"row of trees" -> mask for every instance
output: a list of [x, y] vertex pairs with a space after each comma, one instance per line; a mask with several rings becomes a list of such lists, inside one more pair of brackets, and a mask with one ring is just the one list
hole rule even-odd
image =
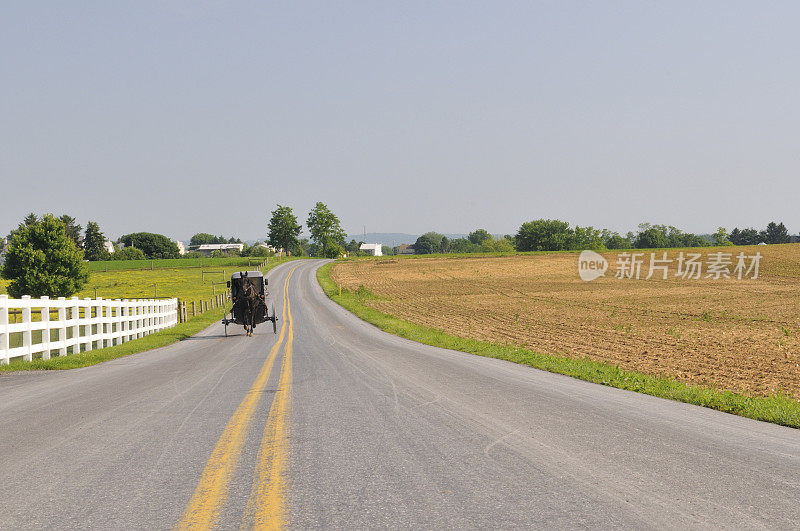
[[[117, 244], [113, 244], [115, 252], [110, 252], [106, 245], [107, 239], [101, 230], [97, 222], [88, 221], [84, 235], [80, 235], [82, 228], [72, 216], [64, 215], [57, 218], [64, 223], [66, 235], [73, 241], [78, 248], [84, 250], [84, 259], [90, 261], [156, 259], [191, 258], [202, 256], [197, 253], [188, 253], [181, 256], [177, 243], [166, 236], [161, 234], [146, 232], [140, 232], [123, 235], [117, 240]], [[198, 245], [209, 243], [242, 243], [241, 239], [233, 237], [214, 236], [206, 233], [198, 233], [191, 238], [191, 245]], [[257, 245], [249, 246], [244, 244], [243, 250], [234, 254], [245, 256], [256, 256], [263, 257], [269, 254], [267, 250]], [[36, 214], [29, 214], [22, 223], [27, 226], [39, 222]], [[11, 231], [8, 238], [9, 242], [18, 230]]]
[[[440, 233], [430, 232], [419, 237], [413, 247], [418, 254], [443, 253], [627, 249], [643, 248], [694, 247], [716, 245], [742, 245], [787, 243], [792, 240], [783, 222], [770, 222], [764, 230], [734, 228], [729, 234], [722, 226], [712, 235], [697, 235], [683, 232], [673, 226], [641, 224], [637, 233], [630, 232], [624, 236], [614, 232], [586, 227], [570, 227], [568, 222], [541, 219], [523, 223], [515, 235], [494, 236], [484, 229], [475, 230], [465, 238], [450, 239]], [[94, 260], [108, 259], [106, 239], [97, 223], [90, 220], [82, 236], [82, 227], [69, 215], [57, 217], [49, 213], [41, 218], [31, 213], [9, 236], [9, 243], [0, 275], [12, 281], [7, 290], [13, 298], [28, 294], [34, 296], [71, 296], [89, 280], [84, 258]], [[299, 239], [302, 228], [290, 207], [279, 205], [272, 213], [268, 224], [269, 244], [296, 254], [334, 258], [346, 252], [358, 253], [359, 242], [345, 243], [345, 233], [338, 218], [324, 203], [318, 202], [310, 212], [306, 221], [311, 239]], [[177, 244], [164, 235], [144, 232], [123, 235], [119, 240], [124, 246], [111, 256], [123, 259], [160, 258], [175, 258], [179, 256]], [[192, 241], [213, 240], [218, 243], [233, 243], [241, 240], [200, 233]], [[268, 252], [262, 246], [245, 246], [241, 255], [260, 256]]]
[[[345, 233], [338, 218], [324, 203], [318, 202], [309, 214], [306, 223], [312, 240], [299, 238], [302, 228], [291, 208], [280, 205], [273, 211], [269, 224], [269, 245], [300, 255], [336, 257], [345, 252]], [[112, 254], [106, 247], [107, 239], [96, 222], [89, 221], [83, 235], [81, 227], [72, 216], [64, 215], [57, 218], [63, 225], [65, 234], [83, 254], [84, 259], [92, 261], [115, 259], [129, 260], [140, 259], [168, 259], [181, 257], [177, 243], [166, 236], [157, 233], [139, 232], [120, 236]], [[190, 245], [242, 243], [241, 239], [234, 237], [215, 236], [208, 233], [197, 233], [191, 238]], [[242, 251], [228, 254], [263, 257], [269, 255], [269, 250], [258, 244], [250, 246], [244, 243]], [[35, 214], [29, 214], [19, 227], [32, 226], [40, 221]], [[195, 252], [190, 252], [182, 256], [188, 258], [201, 256]], [[8, 240], [12, 241], [19, 228], [9, 233]]]
[[598, 250], [693, 247], [789, 243], [792, 239], [783, 223], [770, 222], [764, 230], [734, 228], [730, 233], [721, 226], [714, 235], [698, 235], [684, 232], [673, 226], [640, 223], [637, 233], [629, 232], [623, 236], [616, 232], [590, 227], [570, 226], [568, 222], [548, 219], [540, 219], [523, 223], [514, 236], [495, 237], [482, 228], [469, 234], [467, 238], [450, 240], [444, 235], [434, 232], [428, 232], [417, 239], [413, 247], [416, 254], [529, 251]]
[[604, 242], [607, 249], [629, 248], [661, 248], [717, 246], [771, 244], [791, 243], [791, 237], [783, 222], [769, 222], [764, 230], [758, 231], [752, 228], [742, 229], [734, 228], [730, 233], [723, 227], [719, 227], [713, 235], [697, 235], [683, 232], [673, 226], [641, 224], [638, 233], [628, 233], [625, 238], [613, 233], [610, 237], [604, 236]]
[[745, 229], [734, 228], [728, 236], [728, 240], [735, 245], [755, 245], [759, 243], [774, 244], [788, 243], [792, 240], [787, 229], [783, 223], [770, 222], [764, 230], [758, 231], [753, 228], [743, 228]]
[[272, 211], [268, 226], [268, 242], [271, 246], [288, 251], [297, 256], [319, 256], [331, 258], [336, 258], [346, 252], [346, 233], [342, 227], [339, 219], [323, 202], [318, 202], [309, 213], [306, 223], [311, 239], [299, 239], [302, 228], [293, 212], [291, 207], [279, 205]]
[[[108, 259], [108, 253], [105, 247], [105, 243], [106, 239], [101, 231], [98, 222], [89, 221], [85, 231], [82, 235], [83, 227], [77, 223], [75, 218], [66, 214], [56, 217], [51, 214], [49, 216], [63, 224], [66, 237], [70, 239], [77, 248], [84, 251], [84, 258], [88, 260], [101, 260]], [[30, 213], [24, 219], [18, 228], [10, 232], [7, 238], [10, 243], [18, 233], [25, 227], [31, 227], [43, 221], [44, 217], [40, 218], [34, 213]]]
[[110, 253], [106, 246], [107, 239], [97, 222], [89, 221], [84, 232], [81, 225], [76, 222], [75, 218], [65, 214], [56, 218], [49, 214], [39, 219], [36, 214], [30, 213], [17, 228], [7, 236], [10, 243], [24, 227], [32, 227], [41, 222], [48, 216], [62, 223], [66, 237], [71, 240], [77, 249], [83, 251], [83, 259], [91, 261], [111, 260], [127, 260], [151, 258], [173, 258], [179, 256], [177, 245], [164, 235], [149, 233], [135, 233], [122, 236], [119, 240], [125, 247], [114, 246], [114, 252]]
[[509, 235], [501, 237], [496, 237], [490, 234], [484, 229], [479, 229], [469, 234], [466, 238], [450, 239], [446, 236], [435, 232], [429, 232], [418, 237], [413, 247], [416, 254], [444, 253], [502, 252], [512, 252], [516, 249], [513, 237]]

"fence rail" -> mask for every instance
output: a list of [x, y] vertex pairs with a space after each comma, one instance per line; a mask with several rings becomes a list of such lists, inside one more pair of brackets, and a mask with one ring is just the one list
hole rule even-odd
[[[176, 325], [178, 321], [177, 299], [157, 299], [117, 300], [66, 298], [50, 299], [46, 297], [34, 299], [24, 295], [21, 299], [11, 299], [6, 295], [0, 295], [0, 364], [8, 364], [11, 359], [20, 357], [30, 362], [34, 355], [41, 354], [42, 359], [49, 359], [52, 353], [61, 356], [120, 344]], [[21, 322], [10, 322], [9, 314], [18, 309], [22, 316]], [[34, 342], [34, 336], [41, 336], [39, 343]], [[58, 318], [53, 319], [53, 312]]]

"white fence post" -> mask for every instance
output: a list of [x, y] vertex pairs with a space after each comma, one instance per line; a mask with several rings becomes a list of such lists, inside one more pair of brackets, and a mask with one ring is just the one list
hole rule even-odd
[[10, 360], [10, 333], [8, 328], [9, 320], [8, 295], [0, 295], [0, 364], [9, 364]]
[[58, 318], [60, 326], [59, 329], [59, 356], [67, 356], [67, 309], [65, 297], [59, 297]]
[[86, 333], [86, 346], [85, 351], [90, 352], [93, 348], [93, 328], [94, 320], [92, 316], [92, 307], [91, 300], [93, 299], [86, 297], [88, 298], [84, 298], [85, 309], [84, 320], [84, 329]]
[[105, 341], [107, 337], [106, 332], [106, 314], [105, 316], [106, 307], [104, 306], [102, 297], [95, 298], [98, 333], [98, 348], [104, 348], [106, 345]]
[[111, 338], [109, 346], [119, 345], [121, 343], [120, 338], [121, 331], [120, 328], [120, 322], [121, 310], [118, 298], [111, 303], [110, 310], [109, 331], [111, 334]]
[[50, 359], [50, 305], [49, 296], [42, 296], [41, 299], [40, 314], [42, 326], [41, 332], [42, 336], [42, 344], [44, 345], [44, 349], [42, 352], [42, 359], [46, 360]]
[[138, 305], [133, 308], [136, 314], [136, 338], [139, 339], [145, 336], [142, 331], [144, 326], [145, 314], [146, 313], [144, 305]]
[[124, 343], [128, 341], [128, 299], [122, 299], [122, 342]]
[[23, 346], [26, 350], [22, 358], [26, 361], [32, 361], [32, 330], [31, 307], [31, 297], [25, 294], [22, 298], [22, 302], [21, 306], [24, 329], [23, 332]]
[[72, 353], [75, 354], [80, 353], [80, 347], [81, 343], [80, 334], [80, 310], [78, 297], [71, 297], [71, 311], [73, 335], [71, 343], [73, 349]]

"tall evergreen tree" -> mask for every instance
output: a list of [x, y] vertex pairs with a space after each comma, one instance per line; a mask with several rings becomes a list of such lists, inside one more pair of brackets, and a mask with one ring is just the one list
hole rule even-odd
[[98, 223], [89, 221], [86, 228], [83, 245], [86, 259], [92, 261], [108, 260], [109, 254], [105, 247], [105, 237], [100, 230]]
[[761, 232], [762, 241], [768, 244], [777, 244], [790, 242], [790, 238], [788, 231], [783, 222], [778, 223], [770, 222], [767, 227], [766, 230]]
[[81, 239], [82, 226], [76, 223], [76, 219], [68, 215], [64, 214], [59, 219], [64, 223], [67, 236], [80, 248], [82, 245], [82, 237]]
[[7, 236], [7, 240], [10, 242], [14, 239], [15, 234], [19, 231], [19, 227], [26, 226], [30, 226], [38, 223], [39, 219], [35, 213], [29, 213], [24, 219], [17, 229], [13, 229]]

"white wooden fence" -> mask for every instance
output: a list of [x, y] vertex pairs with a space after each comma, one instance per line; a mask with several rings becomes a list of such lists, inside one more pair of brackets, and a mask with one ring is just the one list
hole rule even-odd
[[[22, 299], [11, 299], [6, 295], [0, 295], [0, 364], [8, 364], [11, 359], [20, 357], [30, 362], [34, 355], [41, 353], [42, 359], [49, 359], [52, 352], [59, 356], [112, 346], [174, 326], [177, 322], [177, 299], [155, 299], [117, 300], [65, 298], [53, 299], [45, 297], [36, 300], [24, 295]], [[33, 342], [40, 335], [36, 332], [41, 330], [41, 342]]]

